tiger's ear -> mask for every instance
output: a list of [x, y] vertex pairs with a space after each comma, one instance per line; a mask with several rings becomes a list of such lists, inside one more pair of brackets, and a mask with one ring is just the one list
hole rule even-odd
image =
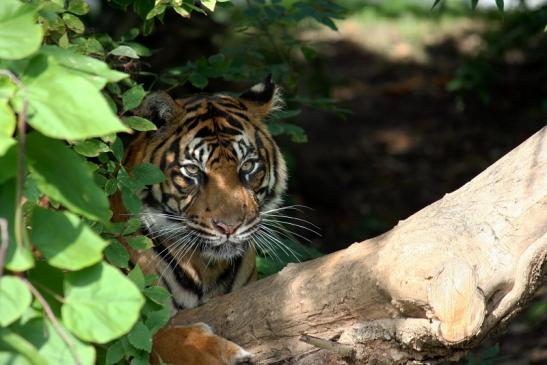
[[245, 105], [248, 109], [248, 111], [251, 115], [260, 119], [277, 110], [280, 110], [283, 106], [283, 102], [279, 88], [273, 83], [271, 75], [270, 73], [262, 82], [256, 84], [246, 91], [241, 94], [239, 98]]
[[143, 117], [151, 120], [158, 128], [171, 122], [175, 117], [183, 112], [183, 110], [165, 91], [158, 91], [150, 94], [144, 99], [140, 106], [136, 108], [133, 112], [134, 115]]

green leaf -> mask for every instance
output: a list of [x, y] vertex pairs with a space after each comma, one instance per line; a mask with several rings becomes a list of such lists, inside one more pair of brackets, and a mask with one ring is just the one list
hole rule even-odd
[[26, 155], [30, 163], [31, 171], [38, 187], [44, 194], [68, 207], [72, 211], [94, 220], [108, 221], [110, 217], [109, 204], [105, 193], [95, 182], [92, 173], [84, 161], [74, 152], [60, 141], [49, 139], [33, 131], [27, 137]]
[[9, 325], [22, 316], [31, 304], [32, 296], [27, 286], [18, 278], [11, 276], [2, 276], [0, 279], [0, 326], [5, 327]]
[[116, 179], [110, 179], [108, 180], [107, 180], [104, 187], [105, 193], [109, 196], [113, 195], [117, 190], [117, 183]]
[[22, 355], [18, 353], [3, 351], [0, 348], [0, 364], [19, 365], [32, 365], [32, 363], [27, 360], [27, 358]]
[[275, 121], [292, 118], [299, 115], [301, 112], [301, 110], [297, 109], [293, 110], [287, 110], [279, 111], [272, 115], [269, 119], [269, 121]]
[[16, 176], [17, 170], [17, 143], [9, 147], [3, 155], [0, 155], [0, 166], [3, 166], [0, 170], [0, 184]]
[[106, 343], [128, 332], [136, 322], [139, 317], [139, 313], [144, 301], [139, 289], [124, 275], [112, 266], [103, 262], [92, 267], [77, 272], [69, 273], [65, 282], [65, 302], [62, 307], [62, 320], [66, 327], [73, 333], [83, 340], [101, 343]]
[[176, 6], [172, 9], [176, 11], [180, 16], [185, 17], [185, 18], [190, 16], [190, 11], [180, 6]]
[[109, 240], [110, 244], [105, 248], [104, 253], [109, 262], [117, 267], [122, 268], [129, 268], [129, 261], [130, 257], [125, 248], [116, 240]]
[[194, 71], [189, 75], [189, 80], [192, 84], [194, 86], [200, 89], [203, 89], [208, 83], [208, 79], [204, 76], [196, 71]]
[[146, 297], [158, 304], [163, 305], [165, 305], [171, 297], [170, 293], [164, 288], [157, 285], [153, 285], [153, 286], [145, 288], [143, 291]]
[[142, 271], [138, 265], [136, 265], [127, 275], [127, 276], [140, 290], [144, 289], [145, 283], [145, 279], [144, 275]]
[[101, 141], [96, 139], [84, 140], [86, 141], [79, 142], [74, 145], [74, 150], [80, 154], [87, 157], [97, 157], [101, 153], [110, 151], [110, 147]]
[[74, 15], [69, 13], [65, 13], [62, 17], [64, 21], [66, 26], [71, 30], [78, 34], [84, 33], [85, 27], [82, 21], [78, 17]]
[[125, 44], [135, 50], [136, 54], [140, 56], [147, 57], [152, 55], [152, 51], [150, 49], [143, 45], [139, 43], [133, 42], [125, 42]]
[[60, 310], [61, 306], [59, 299], [63, 294], [63, 282], [65, 273], [60, 269], [55, 268], [51, 266], [44, 261], [37, 261], [34, 267], [26, 273], [28, 278], [33, 284], [35, 287], [44, 288], [48, 288], [48, 290], [41, 293], [48, 302], [53, 311], [56, 316], [60, 317]]
[[58, 40], [57, 42], [58, 46], [64, 49], [68, 48], [70, 44], [67, 32], [65, 32]]
[[115, 70], [111, 70], [106, 63], [91, 57], [86, 56], [55, 46], [48, 45], [50, 46], [44, 46], [40, 49], [40, 53], [53, 57], [62, 67], [79, 75], [84, 76], [98, 86], [98, 89], [102, 89], [107, 82], [117, 82], [127, 77], [129, 75]]
[[122, 360], [125, 356], [125, 352], [122, 344], [121, 341], [116, 341], [108, 347], [106, 354], [106, 364], [115, 364]]
[[140, 235], [142, 236], [128, 237], [126, 239], [127, 243], [133, 248], [138, 250], [147, 249], [153, 247], [153, 244], [151, 239], [145, 236]]
[[13, 136], [16, 126], [16, 120], [14, 112], [8, 104], [8, 98], [4, 99], [0, 99], [0, 136], [9, 137]]
[[40, 250], [50, 265], [63, 269], [70, 270], [78, 270], [92, 265], [98, 262], [102, 259], [102, 250], [108, 245], [105, 241], [75, 215], [69, 212], [62, 212], [39, 208], [34, 209], [32, 221], [33, 225], [32, 234], [32, 241], [36, 247]]
[[137, 356], [132, 359], [131, 360], [130, 365], [149, 365], [149, 358], [148, 354], [138, 354]]
[[70, 0], [68, 7], [68, 12], [78, 15], [84, 15], [88, 13], [89, 11], [89, 6], [85, 0]]
[[471, 0], [471, 5], [473, 10], [475, 10], [477, 6], [478, 2], [478, 0]]
[[146, 313], [146, 317], [145, 323], [152, 333], [155, 333], [166, 325], [170, 318], [170, 308], [167, 306], [159, 310]]
[[149, 163], [142, 163], [132, 168], [131, 173], [137, 181], [144, 185], [149, 185], [161, 183], [165, 180], [165, 176], [161, 170], [155, 166]]
[[133, 328], [128, 334], [128, 339], [131, 344], [136, 348], [147, 352], [151, 352], [152, 346], [152, 335], [146, 325], [140, 321], [138, 321]]
[[212, 12], [216, 9], [215, 8], [217, 0], [202, 0], [200, 1], [202, 5]]
[[16, 145], [17, 142], [13, 138], [0, 135], [0, 156], [1, 156], [5, 155], [10, 148]]
[[435, 0], [432, 6], [432, 10], [433, 9], [442, 1], [440, 0]]
[[126, 111], [133, 109], [140, 105], [142, 101], [146, 94], [146, 93], [141, 85], [137, 85], [125, 91], [122, 97], [123, 108], [125, 112]]
[[225, 54], [219, 53], [209, 57], [208, 60], [209, 64], [214, 65], [218, 64], [222, 64], [225, 60], [226, 59], [224, 55]]
[[155, 286], [158, 281], [160, 277], [159, 275], [155, 274], [147, 274], [145, 278], [145, 282], [146, 286]]
[[92, 83], [85, 78], [68, 71], [58, 65], [54, 60], [43, 55], [39, 55], [33, 58], [24, 73], [23, 80], [26, 87], [18, 92], [15, 101], [19, 112], [22, 107], [23, 100], [26, 96], [29, 103], [30, 112], [29, 124], [45, 135], [54, 138], [77, 140], [128, 130], [112, 112], [105, 99]]
[[140, 58], [138, 54], [134, 49], [130, 47], [125, 45], [121, 45], [109, 52], [109, 54], [117, 56], [126, 57], [134, 59], [138, 59]]
[[117, 160], [121, 162], [123, 160], [124, 150], [123, 142], [122, 142], [121, 138], [117, 137], [116, 138], [112, 144], [111, 147], [112, 152], [114, 156]]
[[0, 9], [0, 58], [8, 59], [12, 60], [26, 57], [37, 51], [42, 41], [43, 31], [41, 25], [36, 23], [35, 18], [36, 8], [16, 0], [3, 0]]
[[[59, 364], [68, 365], [77, 364], [70, 350], [61, 337], [57, 332], [50, 322], [41, 318], [31, 320], [27, 322], [22, 326], [17, 329], [24, 338], [35, 346], [42, 357], [48, 359], [49, 364]], [[60, 330], [64, 332], [64, 336], [71, 342], [74, 349], [78, 356], [80, 365], [93, 365], [95, 362], [95, 351], [94, 347], [83, 343], [73, 336], [64, 327], [60, 326]]]
[[292, 141], [296, 143], [305, 143], [308, 141], [307, 136], [304, 129], [299, 126], [293, 124], [287, 123], [269, 123], [268, 128], [272, 135], [277, 136], [275, 135], [286, 134], [290, 136]]
[[21, 354], [30, 364], [35, 365], [48, 365], [48, 362], [40, 355], [35, 347], [29, 342], [25, 339], [19, 335], [6, 328], [0, 328], [0, 351], [5, 350]]
[[121, 190], [122, 195], [122, 199], [124, 206], [128, 209], [130, 213], [136, 214], [139, 213], [142, 206], [142, 203], [139, 197], [132, 191], [123, 185], [120, 190]]
[[137, 192], [144, 186], [144, 184], [140, 182], [134, 177], [129, 176], [127, 172], [123, 166], [119, 169], [117, 176], [117, 180], [120, 185], [125, 187], [136, 193]]
[[[144, 20], [147, 14], [154, 6], [155, 1], [153, 0], [136, 0], [133, 5], [134, 9], [135, 12]], [[146, 24], [143, 26], [146, 27]], [[147, 35], [146, 32], [145, 35]]]
[[130, 117], [122, 118], [122, 119], [126, 125], [127, 125], [133, 129], [139, 131], [146, 131], [157, 130], [157, 127], [150, 121], [144, 118], [136, 116], [132, 116]]
[[166, 5], [160, 3], [160, 4], [154, 6], [146, 15], [146, 19], [149, 20], [164, 13], [167, 7]]
[[142, 224], [139, 218], [130, 218], [126, 223], [122, 234], [125, 235], [131, 234], [135, 232], [139, 229], [141, 228]]
[[72, 39], [72, 43], [69, 48], [69, 50], [73, 51], [79, 54], [88, 55], [93, 55], [104, 56], [104, 48], [100, 42], [96, 39], [92, 37], [87, 38], [82, 36]]
[[122, 344], [126, 357], [131, 356], [139, 356], [140, 351], [133, 347], [129, 342], [126, 335], [125, 337], [120, 338], [119, 342]]
[[[17, 89], [16, 85], [12, 79], [6, 75], [0, 75], [0, 99], [9, 99], [14, 96]], [[8, 64], [7, 62], [0, 62], [0, 64], [4, 64], [4, 66]], [[15, 64], [13, 63], [9, 63], [13, 66]]]
[[41, 195], [40, 191], [38, 189], [34, 180], [31, 175], [28, 175], [24, 181], [23, 192], [24, 195], [29, 201], [37, 203]]
[[499, 11], [502, 12], [504, 11], [504, 0], [496, 0], [496, 5]]
[[300, 48], [305, 58], [309, 63], [317, 58], [317, 51], [314, 49], [309, 47], [303, 46]]
[[[14, 226], [15, 228], [15, 217], [16, 195], [15, 196], [16, 183], [15, 179], [10, 179], [0, 186], [0, 214], [0, 218], [3, 218], [7, 220], [9, 237], [9, 243], [5, 258], [5, 266], [10, 270], [18, 272], [27, 270], [34, 265], [34, 259], [29, 249], [16, 244]], [[0, 160], [3, 164], [2, 159]]]

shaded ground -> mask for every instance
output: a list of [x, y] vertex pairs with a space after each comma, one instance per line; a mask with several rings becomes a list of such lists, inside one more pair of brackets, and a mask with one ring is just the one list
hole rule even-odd
[[305, 112], [297, 121], [309, 134], [309, 143], [300, 145], [285, 144], [295, 160], [291, 183], [291, 192], [299, 196], [302, 201], [315, 209], [315, 220], [323, 229], [322, 250], [328, 252], [342, 248], [350, 242], [379, 234], [413, 213], [458, 188], [541, 128], [545, 123], [545, 113], [541, 108], [541, 101], [547, 90], [547, 84], [540, 77], [545, 66], [540, 62], [524, 62], [517, 64], [500, 64], [498, 77], [491, 89], [491, 103], [485, 104], [472, 95], [459, 103], [456, 94], [447, 91], [446, 86], [464, 60], [456, 40], [448, 39], [426, 48], [429, 63], [425, 64], [403, 58], [399, 61], [389, 60], [366, 50], [362, 46], [345, 37], [341, 37], [322, 46], [325, 60], [324, 68], [338, 86], [333, 88], [332, 94], [354, 112], [345, 121], [325, 112]]

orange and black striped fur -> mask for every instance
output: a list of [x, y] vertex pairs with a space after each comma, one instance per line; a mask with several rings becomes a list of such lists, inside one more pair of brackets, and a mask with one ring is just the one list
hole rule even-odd
[[[145, 272], [159, 274], [161, 284], [171, 291], [173, 310], [198, 306], [214, 296], [232, 291], [256, 279], [255, 254], [255, 240], [261, 229], [261, 214], [278, 206], [286, 187], [287, 174], [284, 159], [262, 120], [279, 106], [280, 102], [277, 89], [269, 77], [237, 97], [222, 95], [198, 95], [175, 101], [163, 92], [151, 94], [137, 110], [137, 114], [147, 116], [161, 126], [157, 131], [147, 132], [137, 137], [128, 148], [125, 164], [130, 167], [143, 162], [151, 163], [160, 168], [167, 178], [163, 183], [150, 186], [142, 194], [143, 208], [141, 214], [144, 232], [153, 239], [154, 249], [139, 252], [129, 248], [133, 261], [141, 266]], [[182, 335], [187, 330], [179, 328], [161, 332], [155, 339], [155, 349], [163, 360], [172, 363], [201, 363], [193, 354], [171, 347], [192, 337]], [[249, 354], [231, 342], [218, 338], [217, 342], [210, 340], [215, 337], [202, 326], [190, 327], [194, 339], [205, 339], [216, 347], [226, 348], [227, 353], [217, 355], [229, 360], [217, 363], [236, 363], [238, 359], [247, 359]], [[221, 346], [222, 340], [234, 346]], [[202, 363], [215, 363], [210, 358]]]

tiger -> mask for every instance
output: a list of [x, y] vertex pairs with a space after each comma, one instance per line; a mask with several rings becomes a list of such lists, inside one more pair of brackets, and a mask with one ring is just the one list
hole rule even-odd
[[[151, 93], [133, 113], [148, 118], [158, 126], [158, 130], [140, 133], [128, 146], [123, 164], [128, 169], [141, 163], [151, 163], [161, 170], [167, 178], [161, 183], [149, 186], [141, 193], [142, 209], [140, 216], [143, 232], [153, 240], [153, 248], [148, 250], [136, 250], [125, 244], [134, 264], [138, 264], [145, 273], [160, 275], [159, 283], [172, 294], [172, 312], [201, 305], [216, 296], [233, 291], [257, 279], [255, 235], [261, 230], [261, 215], [280, 206], [287, 184], [287, 168], [282, 153], [268, 130], [265, 120], [269, 115], [282, 107], [280, 90], [269, 76], [238, 96], [223, 94], [199, 94], [175, 100], [163, 91]], [[160, 330], [153, 339], [152, 363], [166, 362], [172, 364], [235, 364], [251, 362], [251, 354], [232, 342], [215, 335], [207, 324], [199, 323], [185, 327], [167, 327]], [[119, 196], [114, 203], [114, 211], [123, 212], [123, 206]]]

